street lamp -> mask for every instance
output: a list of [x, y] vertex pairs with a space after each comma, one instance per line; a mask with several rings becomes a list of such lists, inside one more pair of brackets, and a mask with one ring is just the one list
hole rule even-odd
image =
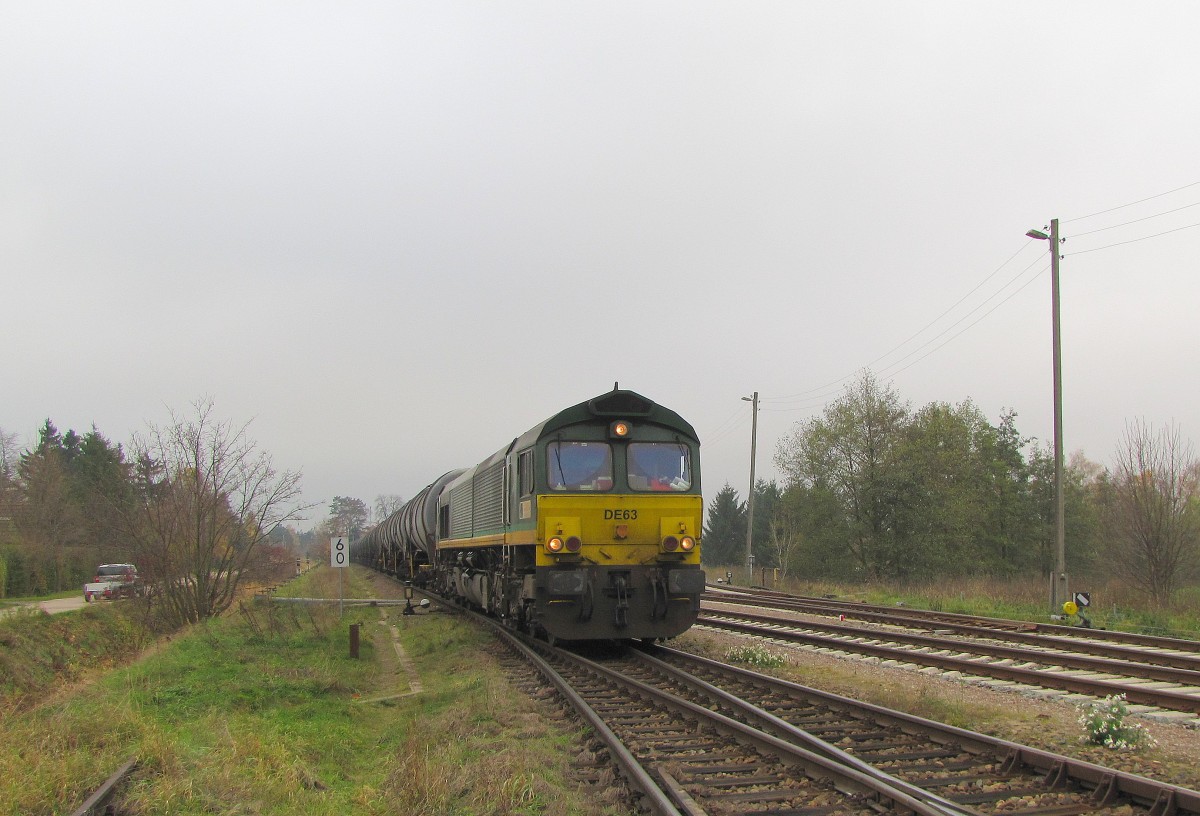
[[1026, 233], [1028, 237], [1039, 240], [1048, 240], [1051, 254], [1052, 302], [1054, 432], [1054, 470], [1056, 521], [1056, 563], [1055, 574], [1051, 582], [1051, 614], [1059, 614], [1061, 605], [1067, 600], [1067, 577], [1065, 565], [1065, 526], [1063, 480], [1061, 353], [1059, 272], [1059, 219], [1052, 219], [1050, 226], [1050, 234], [1031, 229]]
[[752, 431], [750, 469], [750, 488], [747, 506], [747, 533], [746, 538], [747, 566], [749, 579], [747, 585], [753, 585], [753, 576], [754, 558], [752, 550], [752, 543], [754, 508], [755, 474], [756, 444], [756, 435], [758, 404], [758, 393], [756, 390], [751, 397], [741, 397], [742, 401], [752, 401]]

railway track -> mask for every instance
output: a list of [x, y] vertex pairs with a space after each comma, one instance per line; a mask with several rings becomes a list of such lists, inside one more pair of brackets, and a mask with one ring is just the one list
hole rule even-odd
[[627, 655], [597, 662], [561, 649], [519, 638], [499, 625], [491, 624], [510, 649], [556, 689], [602, 741], [605, 749], [629, 786], [638, 793], [640, 809], [666, 816], [742, 813], [803, 814], [918, 814], [922, 816], [969, 816], [976, 813], [879, 773], [868, 773], [796, 745], [633, 676], [641, 660]]
[[[863, 602], [801, 596], [772, 590], [709, 584], [703, 599], [715, 600], [736, 598], [763, 608], [785, 609], [817, 615], [878, 622], [921, 629], [942, 629], [976, 635], [987, 631], [989, 637], [1019, 642], [1041, 639], [1061, 638], [1081, 643], [1113, 644], [1113, 654], [1120, 654], [1125, 649], [1143, 650], [1153, 653], [1180, 653], [1195, 660], [1200, 659], [1200, 641], [1196, 640], [1096, 628], [987, 617], [919, 609], [868, 604]], [[1102, 646], [1095, 654], [1105, 654]]]
[[137, 758], [132, 758], [123, 765], [95, 790], [91, 794], [78, 808], [71, 812], [71, 816], [118, 816], [118, 812], [111, 802], [137, 768]]
[[661, 647], [638, 650], [623, 648], [587, 656], [526, 640], [492, 623], [511, 651], [510, 662], [533, 665], [539, 679], [525, 682], [530, 691], [552, 684], [605, 743], [605, 750], [638, 794], [643, 809], [662, 814], [832, 814], [836, 813], [985, 814], [1152, 814], [1200, 814], [1200, 793], [880, 708]]
[[[997, 635], [1000, 630], [962, 625], [952, 630], [926, 624], [918, 634], [912, 626], [878, 614], [866, 622], [844, 622], [813, 618], [814, 612], [784, 604], [771, 614], [765, 614], [759, 601], [707, 597], [698, 624], [812, 648], [868, 656], [881, 660], [926, 667], [967, 676], [1096, 697], [1123, 694], [1131, 704], [1156, 709], [1161, 716], [1200, 721], [1200, 655], [1179, 649], [1134, 649], [1128, 646], [1114, 646], [1055, 635], [1037, 636], [1011, 631]], [[1012, 642], [1021, 633], [1027, 638]]]
[[749, 710], [765, 729], [779, 728], [781, 734], [791, 733], [840, 760], [862, 762], [914, 786], [980, 812], [1014, 814], [1030, 813], [1061, 814], [1103, 813], [1112, 808], [1128, 808], [1127, 812], [1191, 814], [1200, 811], [1200, 793], [850, 699], [671, 649], [656, 647], [644, 658], [671, 683], [696, 688], [715, 701]]

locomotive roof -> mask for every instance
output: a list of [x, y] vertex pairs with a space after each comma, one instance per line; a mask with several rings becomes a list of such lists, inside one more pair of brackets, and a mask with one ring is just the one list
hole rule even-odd
[[562, 427], [599, 418], [636, 420], [643, 419], [683, 433], [693, 440], [699, 441], [693, 426], [673, 411], [655, 403], [646, 397], [629, 390], [613, 390], [559, 412], [529, 432], [539, 438]]
[[512, 440], [507, 446], [471, 468], [464, 471], [446, 487], [451, 488], [474, 477], [476, 473], [489, 467], [502, 460], [514, 449], [521, 449], [563, 427], [596, 419], [612, 419], [641, 420], [664, 426], [685, 435], [693, 441], [699, 442], [693, 426], [673, 411], [664, 407], [633, 391], [616, 389], [561, 411]]

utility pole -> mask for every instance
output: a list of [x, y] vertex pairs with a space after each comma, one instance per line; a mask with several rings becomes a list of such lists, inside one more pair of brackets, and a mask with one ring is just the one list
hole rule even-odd
[[1059, 220], [1054, 218], [1051, 222], [1052, 283], [1054, 407], [1055, 489], [1056, 515], [1056, 559], [1055, 592], [1052, 600], [1056, 614], [1060, 614], [1062, 605], [1068, 599], [1065, 560], [1065, 510], [1063, 480], [1064, 453], [1062, 431], [1061, 335], [1060, 320], [1060, 277], [1059, 273], [1060, 255]]
[[742, 401], [752, 401], [752, 431], [750, 469], [750, 489], [747, 504], [747, 528], [746, 543], [748, 579], [747, 585], [751, 585], [753, 581], [754, 558], [752, 548], [753, 523], [754, 515], [755, 471], [756, 449], [756, 436], [758, 405], [758, 392], [754, 391], [752, 397], [742, 397]]
[[1051, 615], [1061, 614], [1061, 606], [1068, 599], [1068, 586], [1065, 562], [1065, 508], [1063, 482], [1062, 395], [1061, 370], [1060, 283], [1059, 219], [1051, 219], [1049, 236], [1038, 230], [1031, 230], [1026, 233], [1031, 238], [1049, 241], [1051, 254], [1053, 368], [1053, 389], [1054, 411], [1053, 425], [1054, 445], [1054, 472], [1056, 527], [1056, 566], [1051, 582]]

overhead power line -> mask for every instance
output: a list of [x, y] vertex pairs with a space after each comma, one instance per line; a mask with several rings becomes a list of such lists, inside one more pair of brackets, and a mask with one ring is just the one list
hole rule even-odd
[[[1010, 278], [992, 294], [960, 318], [924, 343], [880, 370], [881, 376], [894, 376], [910, 368], [950, 343], [982, 321], [1042, 276], [1050, 266], [1045, 266], [997, 303], [941, 342], [937, 342], [1016, 283], [1035, 265], [1035, 261]], [[793, 412], [817, 409], [829, 403], [829, 399], [842, 391], [837, 387], [853, 378], [853, 373], [811, 389], [788, 395], [759, 400], [780, 406], [792, 403], [793, 407], [762, 408], [761, 410], [777, 412]], [[869, 368], [897, 352], [949, 315], [993, 278], [1027, 247], [1028, 242], [953, 304], [903, 341], [858, 370]], [[1077, 222], [1137, 205], [1200, 185], [1200, 180], [1167, 191], [1086, 215], [1064, 220], [1060, 223]], [[1196, 202], [1119, 224], [1074, 234], [1068, 237], [1078, 237], [1119, 228], [1200, 206], [1200, 202]], [[1070, 253], [1076, 255], [1104, 250], [1123, 245], [1152, 239], [1200, 226], [1196, 223], [1146, 236]], [[901, 367], [896, 367], [918, 354], [921, 355]], [[805, 405], [793, 406], [796, 401], [803, 401]], [[721, 432], [717, 437], [724, 437], [728, 432]]]
[[[868, 369], [897, 352], [950, 314], [1007, 266], [1029, 245], [1028, 241], [1004, 262], [957, 301], [911, 336], [857, 370]], [[881, 369], [880, 374], [886, 374], [893, 368], [926, 348], [984, 307], [1024, 276], [1041, 259], [1036, 259], [1001, 285], [996, 291], [940, 332], [918, 347]], [[793, 403], [798, 400], [809, 402], [815, 399], [823, 401], [827, 397], [840, 393], [838, 386], [852, 378], [855, 374], [850, 374], [804, 392], [759, 400], [775, 405]], [[796, 407], [776, 410], [804, 410]], [[1012, 298], [1011, 294], [1001, 304]], [[986, 317], [995, 307], [982, 316]], [[950, 340], [960, 335], [959, 331]], [[1018, 291], [1028, 285], [1024, 283]], [[934, 350], [946, 344], [941, 343]], [[966, 328], [976, 324], [977, 320]], [[907, 366], [898, 370], [906, 370]]]
[[1196, 223], [1155, 234], [1098, 247], [1068, 253], [1073, 256], [1107, 249], [1127, 244], [1148, 240], [1184, 230], [1193, 228], [1200, 227], [1200, 223]]
[[1200, 181], [1196, 181], [1174, 189], [1138, 200], [1083, 216], [1067, 219], [1063, 219], [1063, 223], [1083, 220], [1111, 212], [1158, 198], [1198, 185], [1200, 185]]
[[1200, 206], [1200, 202], [1195, 202], [1184, 206], [1153, 215], [1118, 224], [1083, 232], [1073, 233], [1071, 237], [1075, 238], [1122, 227], [1171, 214], [1193, 207]]

